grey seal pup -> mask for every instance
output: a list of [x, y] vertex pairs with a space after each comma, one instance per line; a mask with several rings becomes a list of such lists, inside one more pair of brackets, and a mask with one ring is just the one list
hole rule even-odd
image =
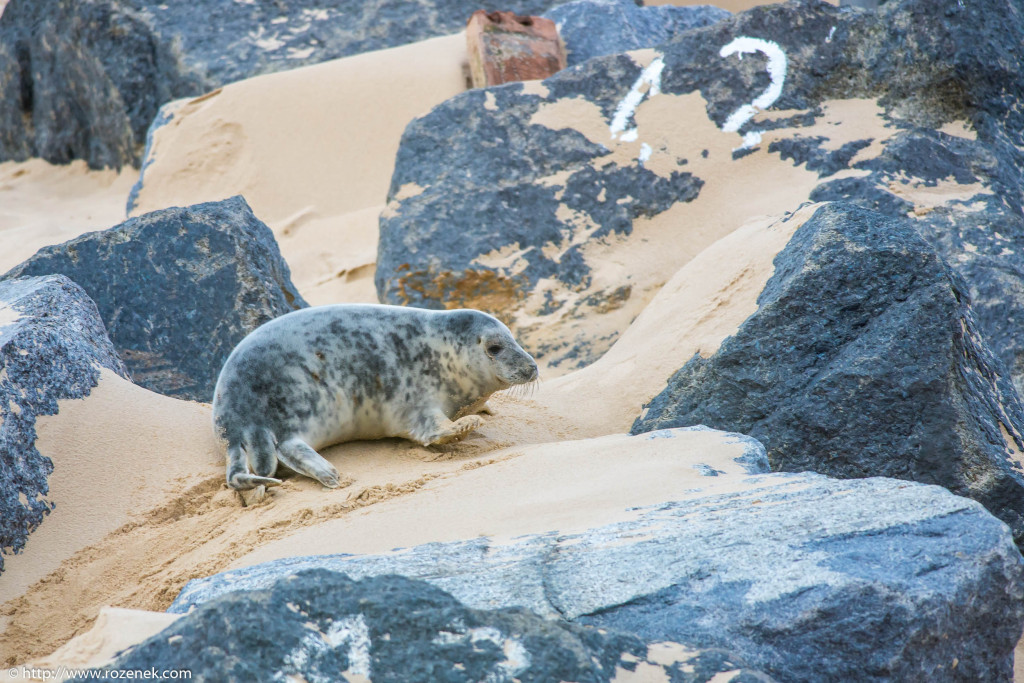
[[228, 443], [226, 480], [232, 489], [244, 490], [281, 483], [273, 476], [280, 463], [331, 488], [340, 485], [336, 468], [317, 453], [317, 449], [349, 440], [403, 437], [425, 446], [457, 441], [484, 422], [478, 413], [493, 392], [535, 380], [539, 373], [534, 359], [518, 345], [508, 328], [493, 316], [471, 309], [440, 311], [373, 304], [340, 304], [301, 309], [269, 321], [246, 336], [231, 353], [219, 375], [213, 401], [214, 431]]

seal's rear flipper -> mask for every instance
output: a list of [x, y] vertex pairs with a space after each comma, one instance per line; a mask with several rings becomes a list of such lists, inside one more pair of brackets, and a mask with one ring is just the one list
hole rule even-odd
[[340, 486], [341, 482], [339, 474], [336, 468], [302, 440], [297, 438], [286, 441], [278, 445], [278, 457], [281, 463], [299, 473], [317, 480], [323, 485], [329, 488], [336, 488]]
[[261, 485], [249, 490], [239, 490], [237, 492], [242, 501], [243, 507], [248, 507], [259, 504], [261, 502], [266, 498], [266, 490], [265, 486]]
[[275, 486], [281, 484], [281, 480], [273, 478], [253, 475], [249, 473], [247, 457], [245, 452], [240, 445], [231, 445], [228, 449], [228, 456], [226, 478], [228, 486], [239, 491], [252, 489], [258, 486]]

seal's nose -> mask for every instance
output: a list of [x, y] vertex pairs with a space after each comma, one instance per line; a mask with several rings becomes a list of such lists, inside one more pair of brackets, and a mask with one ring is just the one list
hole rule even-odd
[[532, 365], [532, 371], [527, 381], [533, 381], [539, 378], [539, 369], [535, 361], [531, 359]]

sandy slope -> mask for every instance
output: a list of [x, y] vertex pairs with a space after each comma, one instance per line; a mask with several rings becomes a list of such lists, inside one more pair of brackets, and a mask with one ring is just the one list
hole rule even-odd
[[0, 163], [0, 275], [26, 259], [42, 247], [66, 241], [86, 232], [108, 228], [125, 220], [125, 204], [129, 190], [138, 176], [130, 167], [119, 173], [112, 170], [90, 171], [84, 161], [77, 161], [65, 166], [52, 165], [38, 158], [22, 163], [10, 162]]
[[377, 246], [377, 218], [385, 200], [400, 139], [407, 122], [464, 89], [465, 37], [462, 33], [242, 81], [195, 99], [175, 102], [171, 122], [155, 131], [152, 155], [133, 215], [168, 207], [222, 199], [238, 194], [245, 196], [256, 215], [273, 229], [300, 291], [313, 305], [341, 301], [377, 301], [371, 281]]

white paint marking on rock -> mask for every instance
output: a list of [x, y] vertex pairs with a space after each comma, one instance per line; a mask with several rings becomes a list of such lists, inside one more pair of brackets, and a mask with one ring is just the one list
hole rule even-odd
[[[787, 57], [781, 47], [776, 42], [744, 36], [740, 36], [720, 49], [720, 56], [724, 58], [736, 53], [741, 60], [744, 54], [760, 52], [768, 57], [767, 71], [771, 80], [768, 88], [749, 104], [742, 105], [730, 115], [722, 127], [723, 132], [737, 132], [759, 111], [766, 110], [781, 96], [787, 71]], [[742, 146], [733, 151], [750, 148], [760, 143], [762, 131], [750, 131], [744, 135]]]
[[472, 643], [483, 641], [490, 642], [502, 648], [505, 659], [495, 664], [495, 669], [488, 673], [483, 683], [503, 683], [512, 679], [518, 674], [526, 670], [530, 664], [529, 654], [525, 647], [516, 639], [510, 637], [506, 638], [498, 629], [491, 627], [479, 627], [468, 630], [468, 634]]
[[641, 143], [641, 150], [639, 155], [638, 160], [641, 166], [649, 159], [651, 155], [653, 150], [647, 143]]
[[478, 627], [469, 629], [468, 634], [472, 643], [484, 640], [500, 646], [504, 643], [503, 634], [497, 629], [493, 627]]
[[284, 664], [288, 667], [298, 671], [302, 671], [308, 668], [309, 663], [312, 657], [326, 651], [327, 647], [321, 635], [317, 632], [304, 635], [297, 647], [296, 647], [283, 658]]
[[[641, 73], [628, 93], [618, 105], [609, 128], [612, 139], [618, 139], [623, 142], [632, 142], [638, 140], [639, 132], [636, 126], [626, 129], [627, 124], [644, 97], [652, 97], [660, 93], [661, 81], [661, 75], [665, 65], [662, 57], [657, 57]], [[650, 157], [651, 149], [649, 145], [643, 143], [638, 161], [642, 164]], [[645, 93], [643, 89], [645, 84], [649, 86]]]
[[449, 645], [468, 640], [472, 644], [484, 641], [501, 647], [505, 659], [495, 664], [493, 669], [482, 679], [482, 683], [504, 683], [511, 680], [530, 667], [531, 659], [528, 651], [518, 639], [511, 637], [507, 637], [499, 630], [493, 627], [479, 627], [468, 629], [461, 623], [453, 624], [454, 631], [441, 631], [433, 638], [432, 643], [439, 645]]
[[[348, 645], [347, 657], [349, 662], [349, 668], [346, 673], [370, 679], [370, 644], [369, 629], [362, 614], [334, 621], [325, 633], [320, 632], [316, 624], [312, 622], [306, 622], [303, 627], [313, 632], [305, 635], [297, 646], [283, 658], [286, 668], [299, 672], [307, 671], [314, 659], [331, 649]], [[274, 680], [286, 680], [281, 672], [275, 675]], [[310, 683], [320, 683], [321, 678], [315, 677]], [[293, 608], [290, 602], [287, 607]]]
[[352, 674], [371, 678], [371, 664], [370, 649], [371, 643], [368, 627], [362, 614], [341, 619], [333, 623], [325, 636], [325, 640], [334, 648], [348, 643], [347, 658], [349, 662], [348, 672]]
[[752, 148], [761, 143], [763, 131], [748, 131], [743, 137], [743, 145], [741, 145], [740, 149], [745, 149]]
[[825, 41], [827, 43], [831, 43], [832, 40], [837, 28], [836, 26], [832, 26], [830, 31]]

